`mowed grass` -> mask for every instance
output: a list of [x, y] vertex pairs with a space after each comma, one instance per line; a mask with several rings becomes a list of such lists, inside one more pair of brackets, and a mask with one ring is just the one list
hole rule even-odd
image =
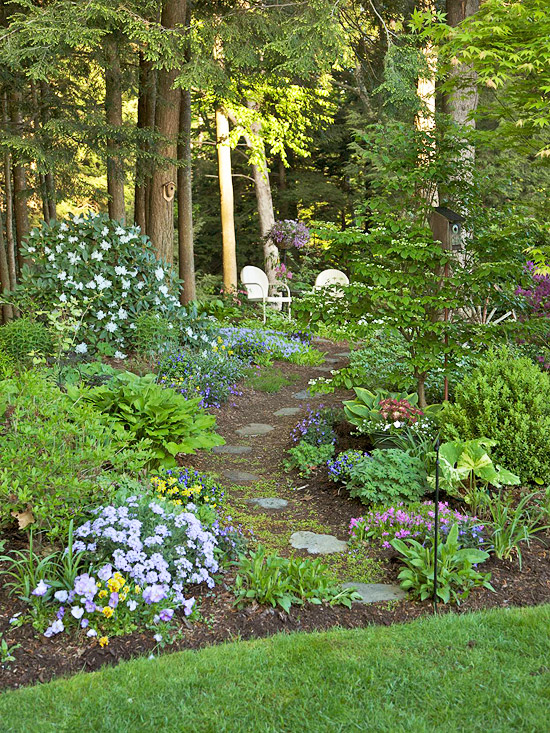
[[6, 693], [0, 697], [0, 731], [85, 732], [149, 731], [277, 732], [398, 731], [484, 731], [549, 731], [550, 725], [550, 606], [525, 609], [498, 610], [466, 615], [445, 615], [400, 626], [331, 631], [327, 633], [280, 635], [269, 639], [235, 643], [169, 655], [152, 660], [142, 659], [40, 686]]

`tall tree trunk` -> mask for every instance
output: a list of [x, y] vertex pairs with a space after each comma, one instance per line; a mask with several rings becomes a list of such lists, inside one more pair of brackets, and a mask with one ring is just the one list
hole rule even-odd
[[[3, 225], [2, 216], [0, 210], [0, 293], [8, 293], [11, 289], [11, 281], [3, 231]], [[6, 323], [13, 318], [13, 310], [11, 305], [4, 304], [3, 306], [0, 306], [0, 322]]]
[[179, 257], [179, 278], [184, 281], [180, 297], [181, 304], [185, 305], [196, 299], [193, 229], [192, 190], [191, 117], [191, 95], [190, 90], [182, 90], [180, 108], [180, 132], [178, 146], [178, 159], [180, 166], [177, 173], [178, 193], [178, 235]]
[[[451, 76], [456, 82], [456, 88], [445, 98], [445, 110], [459, 127], [475, 128], [475, 121], [473, 117], [478, 105], [478, 95], [476, 75], [471, 65], [459, 64], [452, 68]], [[447, 0], [446, 5], [448, 24], [454, 27], [465, 19], [478, 11], [480, 6], [480, 0]], [[461, 153], [464, 165], [463, 173], [471, 183], [473, 173], [473, 167], [475, 160], [475, 146], [465, 139]]]
[[[274, 283], [276, 279], [276, 268], [279, 263], [279, 250], [269, 235], [273, 228], [275, 221], [271, 187], [270, 183], [269, 172], [264, 144], [261, 138], [261, 125], [259, 121], [254, 121], [251, 126], [251, 131], [254, 136], [254, 141], [249, 136], [245, 136], [245, 140], [250, 150], [254, 146], [258, 163], [251, 166], [254, 180], [260, 226], [260, 233], [263, 241], [264, 267], [270, 283]], [[246, 105], [252, 107], [251, 102]]]
[[117, 40], [114, 34], [110, 34], [104, 37], [103, 46], [105, 65], [105, 108], [106, 122], [109, 128], [109, 136], [107, 140], [107, 186], [109, 198], [108, 209], [110, 219], [125, 223], [124, 178], [124, 162], [120, 142], [117, 138], [117, 133], [122, 132], [122, 76], [119, 52]]
[[[144, 234], [148, 232], [148, 202], [149, 198], [151, 165], [147, 156], [151, 149], [151, 141], [144, 139], [139, 143], [136, 161], [134, 208], [134, 220]], [[140, 131], [153, 133], [155, 125], [155, 111], [156, 73], [152, 66], [152, 62], [148, 61], [140, 52], [139, 67], [139, 81], [138, 104], [137, 126]]]
[[[419, 161], [420, 166], [426, 163], [431, 154], [429, 139], [435, 128], [436, 88], [437, 56], [437, 51], [434, 44], [429, 40], [422, 50], [426, 66], [425, 75], [418, 79], [417, 92], [420, 102], [420, 110], [415, 121], [416, 126], [419, 131], [425, 133], [426, 143], [426, 151]], [[439, 192], [435, 185], [431, 188], [424, 188], [420, 193], [431, 206], [439, 206]], [[435, 0], [418, 0], [419, 10], [435, 10]]]
[[[13, 161], [13, 202], [15, 225], [17, 252], [17, 258], [19, 269], [23, 266], [23, 259], [21, 255], [21, 245], [23, 240], [29, 232], [29, 223], [27, 201], [28, 196], [26, 174], [25, 166], [20, 161]], [[23, 137], [23, 121], [21, 108], [22, 102], [22, 93], [19, 91], [11, 91], [9, 96], [12, 132], [19, 136]]]
[[[151, 178], [150, 209], [148, 230], [158, 258], [164, 259], [169, 264], [173, 264], [174, 232], [174, 198], [176, 186], [176, 171], [175, 160], [177, 153], [177, 143], [179, 128], [179, 112], [181, 92], [173, 86], [178, 72], [175, 68], [158, 70], [158, 79], [155, 122], [156, 131], [164, 138], [157, 151], [165, 160], [164, 164], [156, 165]], [[167, 29], [185, 28], [187, 4], [186, 0], [165, 0], [162, 10], [161, 21], [162, 26]]]
[[[42, 148], [44, 147], [43, 142], [43, 138], [41, 126], [41, 111], [38, 90], [35, 82], [31, 80], [30, 85], [31, 89], [33, 116], [33, 130], [35, 138]], [[38, 183], [37, 187], [41, 199], [43, 218], [46, 223], [50, 223], [50, 216], [47, 195], [45, 174], [41, 171], [37, 169], [35, 174]]]
[[223, 248], [223, 277], [224, 287], [228, 290], [236, 290], [237, 284], [236, 241], [234, 219], [234, 202], [231, 161], [231, 149], [229, 143], [229, 124], [228, 117], [222, 109], [216, 109], [216, 126], [218, 169], [221, 205], [222, 242]]
[[[6, 242], [8, 266], [11, 284], [11, 288], [14, 289], [17, 282], [17, 268], [16, 247], [14, 235], [13, 202], [12, 173], [12, 164], [10, 151], [6, 149], [4, 153], [4, 178], [6, 209]], [[8, 131], [10, 125], [7, 94], [5, 92], [2, 98], [2, 117], [4, 130]]]
[[[49, 169], [45, 175], [45, 193], [47, 202], [49, 221], [57, 219], [56, 204], [56, 195], [55, 178], [53, 170]], [[49, 121], [49, 107], [51, 94], [49, 84], [43, 81], [40, 84], [40, 102], [42, 127], [44, 128]]]

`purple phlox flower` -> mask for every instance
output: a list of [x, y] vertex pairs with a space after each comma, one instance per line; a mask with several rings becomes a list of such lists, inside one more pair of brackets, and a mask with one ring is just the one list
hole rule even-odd
[[40, 580], [36, 588], [32, 591], [32, 595], [39, 597], [43, 597], [51, 586], [44, 581], [45, 580]]

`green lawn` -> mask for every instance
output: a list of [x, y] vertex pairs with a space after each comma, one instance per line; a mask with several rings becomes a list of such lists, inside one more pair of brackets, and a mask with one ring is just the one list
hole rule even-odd
[[401, 626], [332, 631], [328, 633], [281, 635], [270, 639], [205, 648], [199, 652], [184, 652], [152, 660], [142, 659], [92, 674], [81, 674], [69, 679], [0, 695], [0, 730], [53, 732], [186, 731], [272, 732], [401, 731], [523, 731], [548, 731], [550, 727], [550, 606], [529, 609], [500, 610], [462, 616], [447, 615]]

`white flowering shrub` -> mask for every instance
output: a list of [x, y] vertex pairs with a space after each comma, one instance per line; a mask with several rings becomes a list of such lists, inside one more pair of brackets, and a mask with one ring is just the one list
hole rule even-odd
[[75, 341], [75, 350], [80, 353], [95, 350], [122, 358], [133, 345], [137, 317], [144, 313], [157, 314], [169, 318], [173, 317], [179, 308], [176, 276], [166, 264], [156, 259], [151, 243], [136, 226], [125, 227], [103, 215], [90, 212], [85, 215], [70, 217], [63, 221], [54, 221], [32, 230], [22, 249], [23, 257], [30, 263], [24, 265], [16, 296], [22, 306], [31, 302], [34, 309], [49, 311], [55, 309], [62, 310], [67, 303], [78, 303], [83, 313]]

